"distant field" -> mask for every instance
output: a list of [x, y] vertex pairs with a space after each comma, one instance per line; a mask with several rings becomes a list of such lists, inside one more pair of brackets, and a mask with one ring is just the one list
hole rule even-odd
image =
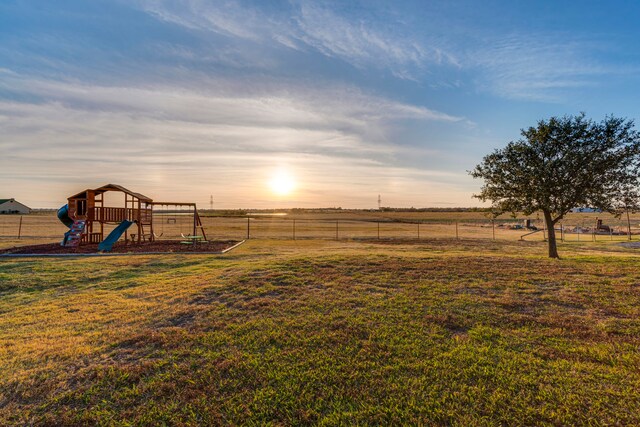
[[[385, 212], [344, 210], [320, 213], [296, 213], [280, 216], [254, 215], [248, 221], [247, 217], [226, 217], [214, 216], [209, 212], [203, 212], [202, 219], [208, 238], [222, 240], [252, 238], [283, 239], [335, 239], [337, 234], [339, 240], [406, 239], [460, 238], [517, 240], [528, 231], [510, 229], [506, 226], [522, 223], [523, 217], [515, 219], [508, 215], [503, 215], [494, 221], [483, 212]], [[19, 231], [23, 240], [16, 243], [59, 240], [67, 229], [57, 220], [54, 212], [23, 216], [21, 229], [19, 215], [0, 215], [0, 248], [15, 244]], [[578, 226], [581, 233], [569, 233], [564, 236], [571, 241], [594, 239], [589, 230], [599, 218], [612, 229], [611, 235], [596, 235], [596, 240], [628, 240], [626, 217], [616, 219], [609, 214], [570, 214], [561, 225], [573, 229]], [[157, 215], [154, 220], [156, 234], [162, 239], [180, 239], [182, 234], [192, 233], [192, 218], [186, 215]], [[640, 214], [632, 214], [631, 218], [632, 234], [640, 234]], [[543, 233], [537, 233], [526, 237], [528, 241], [543, 241]], [[543, 228], [543, 224], [536, 214], [530, 218], [537, 227]]]
[[146, 256], [94, 259], [0, 259], [0, 425], [301, 425], [365, 425], [640, 425], [640, 249], [629, 249], [608, 241], [563, 243], [560, 248], [563, 261], [546, 259], [544, 243], [480, 239], [371, 242], [353, 241], [254, 239], [225, 256]]

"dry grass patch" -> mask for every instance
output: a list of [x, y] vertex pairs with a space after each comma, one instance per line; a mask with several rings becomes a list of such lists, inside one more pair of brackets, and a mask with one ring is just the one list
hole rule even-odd
[[430, 241], [412, 245], [311, 242], [250, 242], [228, 257], [170, 257], [117, 260], [0, 261], [0, 372], [0, 420], [7, 423], [151, 425], [254, 424], [441, 424], [470, 425], [533, 424], [537, 425], [638, 424], [640, 400], [640, 272], [638, 258], [630, 254], [575, 253], [563, 261], [545, 259], [543, 245], [465, 241]]

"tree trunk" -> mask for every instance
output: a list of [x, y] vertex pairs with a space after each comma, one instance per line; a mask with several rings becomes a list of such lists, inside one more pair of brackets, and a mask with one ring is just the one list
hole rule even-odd
[[543, 210], [546, 225], [548, 234], [548, 257], [553, 258], [559, 259], [560, 258], [558, 254], [557, 247], [555, 232], [555, 223], [552, 219], [551, 213]]

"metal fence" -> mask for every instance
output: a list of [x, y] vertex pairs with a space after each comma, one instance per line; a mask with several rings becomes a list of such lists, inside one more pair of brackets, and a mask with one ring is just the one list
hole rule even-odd
[[[535, 229], [523, 229], [522, 222], [481, 219], [462, 221], [450, 220], [442, 221], [349, 219], [304, 219], [280, 217], [211, 217], [203, 216], [202, 220], [207, 236], [210, 240], [279, 239], [382, 240], [387, 239], [409, 240], [430, 239], [479, 239], [543, 241], [547, 233], [541, 220], [533, 220], [530, 225]], [[557, 240], [572, 241], [628, 240], [640, 238], [640, 219], [630, 224], [622, 220], [608, 221], [607, 225], [599, 227], [590, 219], [567, 221], [556, 226]], [[54, 241], [61, 238], [67, 229], [54, 215], [0, 215], [0, 238]], [[154, 218], [155, 233], [158, 239], [179, 239], [192, 232], [192, 215], [160, 215]], [[106, 232], [110, 231], [111, 227], [107, 227]]]

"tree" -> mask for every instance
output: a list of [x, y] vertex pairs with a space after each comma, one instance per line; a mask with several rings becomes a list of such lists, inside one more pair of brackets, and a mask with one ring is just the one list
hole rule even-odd
[[559, 258], [554, 227], [573, 207], [588, 206], [619, 215], [627, 209], [637, 208], [640, 197], [640, 134], [635, 130], [633, 121], [609, 116], [599, 123], [586, 119], [583, 113], [577, 116], [552, 117], [538, 122], [537, 126], [521, 131], [522, 138], [488, 155], [469, 174], [475, 178], [482, 178], [484, 183], [479, 194], [473, 196], [483, 201], [491, 201], [496, 214], [508, 212], [523, 212], [526, 216], [538, 211], [543, 212], [548, 231], [548, 253], [550, 258]]

